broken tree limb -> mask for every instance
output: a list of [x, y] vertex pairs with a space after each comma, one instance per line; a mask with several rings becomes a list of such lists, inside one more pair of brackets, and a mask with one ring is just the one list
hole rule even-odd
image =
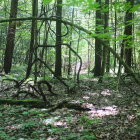
[[51, 94], [53, 96], [57, 96], [57, 94], [52, 91], [52, 86], [48, 81], [44, 80], [41, 80], [37, 82], [38, 86], [38, 89], [40, 86], [40, 90], [42, 90], [41, 85], [42, 84], [43, 84], [47, 85], [48, 89], [48, 90]]

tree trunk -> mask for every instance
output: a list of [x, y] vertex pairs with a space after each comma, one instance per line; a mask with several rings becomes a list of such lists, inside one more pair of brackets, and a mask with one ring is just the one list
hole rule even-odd
[[[95, 63], [94, 72], [94, 76], [101, 76], [101, 63], [102, 51], [102, 47], [100, 41], [95, 38]], [[96, 0], [96, 3], [97, 1], [100, 5], [100, 7], [97, 8], [96, 13], [96, 34], [99, 34], [101, 31], [101, 29], [99, 29], [99, 26], [103, 24], [102, 23], [101, 18], [102, 20], [101, 16], [101, 0]]]
[[[131, 8], [132, 8], [134, 4], [134, 0], [126, 0], [127, 3], [130, 3], [130, 10], [129, 8], [126, 12], [125, 19], [125, 26], [124, 35], [127, 35], [127, 38], [123, 40], [124, 43], [123, 44], [125, 56], [125, 61], [128, 66], [131, 67], [132, 59], [132, 43], [133, 41], [132, 36], [133, 32], [132, 34], [133, 30], [133, 23], [129, 23], [131, 22], [132, 19], [133, 21], [133, 13], [131, 12]], [[125, 68], [125, 72], [128, 73], [128, 72]]]
[[[117, 48], [117, 40], [116, 42], [117, 38], [117, 9], [115, 7], [115, 17], [114, 21], [115, 19], [114, 23], [115, 21], [114, 25], [115, 23], [114, 36], [114, 40], [115, 38], [114, 45], [114, 49], [116, 52]], [[114, 73], [116, 69], [116, 57], [114, 55]], [[117, 1], [116, 0], [116, 2], [117, 2]]]
[[[7, 40], [5, 53], [4, 62], [4, 71], [6, 74], [10, 73], [12, 65], [12, 60], [13, 54], [15, 43], [14, 44], [15, 40], [16, 26], [16, 21], [10, 21], [9, 24], [7, 37], [6, 41]], [[17, 17], [18, 1], [19, 0], [11, 0], [11, 7], [10, 14], [10, 18], [15, 18]]]
[[[29, 51], [28, 64], [27, 70], [26, 73], [26, 78], [28, 78], [31, 72], [32, 66], [33, 56], [35, 49], [36, 43], [37, 29], [37, 22], [34, 18], [32, 21], [31, 34], [31, 38]], [[32, 15], [33, 17], [37, 17], [38, 13], [38, 0], [32, 0]]]
[[[105, 0], [105, 4], [108, 10], [106, 11], [104, 17], [105, 15], [104, 19], [105, 17], [105, 27], [104, 25], [105, 29], [105, 33], [109, 33], [109, 30], [107, 29], [109, 25], [109, 0]], [[110, 51], [106, 49], [105, 50], [106, 53], [105, 58], [105, 62], [106, 72], [108, 72], [109, 74], [110, 68]], [[106, 43], [109, 47], [110, 45], [110, 41], [108, 40], [107, 39]], [[104, 52], [104, 51], [103, 50], [103, 52]]]
[[[61, 77], [62, 75], [62, 58], [61, 55], [62, 57], [61, 46], [62, 42], [61, 35], [62, 37], [61, 32], [61, 22], [60, 21], [56, 21], [56, 54], [55, 69], [55, 76]], [[57, 5], [56, 14], [56, 18], [60, 20], [62, 19], [62, 0], [57, 0]]]
[[[107, 50], [108, 49], [103, 46], [103, 55], [102, 64], [101, 73], [101, 77], [99, 81], [99, 82], [103, 82], [102, 81], [105, 71], [107, 59], [107, 56], [110, 55], [110, 52]], [[105, 7], [107, 10], [104, 14], [104, 33], [108, 33], [109, 32], [107, 28], [108, 28], [109, 14], [109, 0], [105, 0]], [[106, 37], [105, 39], [106, 39], [105, 43], [109, 46], [109, 41]], [[109, 68], [108, 66], [107, 68]], [[110, 61], [109, 62], [110, 64]], [[108, 65], [109, 67], [109, 64]], [[109, 73], [109, 70], [108, 71]]]

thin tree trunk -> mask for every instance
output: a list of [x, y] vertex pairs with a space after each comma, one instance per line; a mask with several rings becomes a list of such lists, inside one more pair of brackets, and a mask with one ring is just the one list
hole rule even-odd
[[[95, 38], [95, 63], [94, 72], [94, 76], [101, 76], [101, 62], [102, 58], [101, 60], [102, 56], [102, 46], [100, 41]], [[99, 29], [100, 24], [101, 26], [102, 24], [101, 18], [102, 20], [101, 16], [101, 0], [96, 0], [96, 3], [97, 1], [100, 5], [100, 7], [97, 8], [96, 13], [96, 34], [98, 34], [102, 31]]]
[[[117, 46], [117, 41], [116, 43], [117, 35], [117, 11], [115, 7], [115, 29], [114, 33], [115, 31], [114, 36], [115, 39], [114, 44], [114, 49], [116, 52]], [[116, 69], [116, 57], [114, 55], [114, 73]]]
[[[75, 65], [74, 74], [74, 80], [76, 80], [77, 74], [77, 70], [78, 70], [80, 65], [77, 64], [79, 64], [78, 59], [78, 57], [76, 57], [75, 63], [76, 61]], [[80, 43], [81, 33], [79, 29], [79, 35], [77, 45], [76, 53], [78, 54], [79, 53], [79, 49]]]
[[[71, 55], [71, 50], [69, 48], [69, 58], [68, 62], [69, 60], [68, 69], [68, 79], [70, 77], [72, 68], [71, 63], [72, 58]], [[71, 26], [70, 33], [70, 41], [71, 39], [70, 44], [70, 48], [72, 44], [72, 39], [73, 29]], [[73, 22], [75, 11], [74, 7], [73, 6], [72, 13], [72, 20], [71, 18], [72, 22]]]
[[[6, 74], [10, 73], [12, 65], [13, 51], [14, 51], [15, 41], [16, 25], [16, 21], [10, 21], [9, 24], [7, 38], [6, 48], [5, 50], [4, 65], [4, 71]], [[11, 0], [11, 6], [10, 10], [11, 8], [10, 13], [10, 18], [15, 18], [17, 17], [18, 1], [19, 0]]]
[[[62, 75], [62, 53], [61, 49], [62, 39], [61, 30], [62, 30], [61, 26], [61, 22], [60, 21], [56, 21], [56, 54], [55, 69], [55, 76], [61, 77]], [[61, 20], [62, 18], [62, 0], [57, 0], [57, 5], [56, 14], [56, 18]]]
[[[109, 32], [107, 28], [108, 28], [109, 15], [109, 0], [105, 0], [105, 5], [107, 10], [108, 9], [105, 13], [104, 16], [104, 32], [107, 33]], [[109, 52], [104, 46], [103, 48], [103, 58], [102, 63], [101, 76], [103, 77], [104, 76], [107, 59], [107, 56]], [[109, 46], [109, 40], [107, 40], [105, 41], [108, 46]], [[102, 78], [101, 77], [100, 82], [102, 82]]]
[[[29, 52], [28, 65], [26, 74], [26, 78], [28, 78], [31, 72], [33, 59], [33, 55], [35, 50], [36, 43], [37, 31], [37, 22], [34, 18], [32, 21], [31, 34], [31, 38]], [[37, 17], [38, 13], [38, 0], [32, 0], [32, 15], [33, 17]]]
[[[107, 6], [107, 11], [105, 13], [105, 33], [108, 33], [110, 31], [107, 29], [109, 25], [109, 0], [105, 0], [106, 8]], [[110, 51], [104, 48], [105, 52], [105, 65], [104, 63], [105, 66], [103, 67], [106, 67], [106, 72], [109, 72], [110, 70]], [[108, 40], [107, 39], [106, 44], [109, 46], [110, 41]], [[104, 52], [104, 51], [103, 50], [103, 52]], [[104, 73], [103, 72], [103, 74], [104, 74]]]
[[[126, 41], [125, 42], [125, 47], [126, 45], [125, 52], [125, 61], [128, 66], [131, 67], [132, 63], [132, 45], [133, 37], [132, 39], [133, 29], [133, 23], [130, 23], [131, 20], [133, 20], [133, 12], [132, 14], [131, 9], [132, 8], [134, 4], [134, 0], [128, 0], [126, 1], [131, 3], [130, 4], [131, 8], [127, 11], [126, 14], [126, 19], [124, 20], [126, 20], [125, 24], [126, 22], [125, 30], [124, 34], [128, 35], [128, 37]], [[128, 72], [125, 68], [125, 72], [128, 73]]]

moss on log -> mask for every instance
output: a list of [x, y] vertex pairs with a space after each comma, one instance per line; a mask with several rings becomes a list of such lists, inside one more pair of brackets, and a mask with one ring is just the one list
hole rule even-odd
[[4, 99], [0, 99], [0, 104], [16, 105], [22, 105], [27, 107], [40, 108], [47, 108], [49, 109], [45, 112], [53, 112], [58, 109], [65, 108], [72, 109], [80, 111], [90, 111], [91, 109], [83, 107], [82, 106], [81, 104], [74, 103], [68, 102], [70, 101], [65, 100], [59, 103], [53, 105], [53, 104], [51, 105], [47, 102], [46, 102], [39, 100], [35, 100], [29, 99], [31, 100], [27, 99], [29, 100], [20, 100]]
[[50, 103], [46, 102], [39, 100], [35, 100], [29, 99], [31, 100], [27, 99], [29, 100], [20, 100], [6, 99], [0, 99], [0, 104], [4, 104], [15, 105], [21, 105], [29, 107], [40, 108], [45, 108], [49, 106], [49, 104]]

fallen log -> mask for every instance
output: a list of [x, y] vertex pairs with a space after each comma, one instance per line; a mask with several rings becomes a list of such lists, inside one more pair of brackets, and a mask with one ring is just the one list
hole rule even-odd
[[50, 104], [47, 102], [46, 102], [39, 100], [20, 100], [6, 99], [0, 99], [0, 104], [16, 105], [22, 105], [26, 107], [41, 108], [45, 108], [49, 106]]
[[55, 105], [49, 109], [48, 110], [47, 112], [54, 112], [55, 110], [65, 108], [72, 109], [80, 111], [89, 111], [92, 109], [83, 107], [82, 108], [81, 104], [75, 103], [70, 102], [66, 100], [63, 101]]
[[80, 111], [88, 111], [92, 110], [90, 108], [82, 107], [82, 105], [77, 103], [73, 103], [66, 100], [63, 101], [56, 104], [52, 104], [52, 106], [50, 103], [39, 100], [20, 100], [4, 99], [0, 99], [0, 104], [16, 105], [22, 105], [26, 107], [37, 108], [46, 108], [49, 110], [46, 110], [47, 113], [52, 112], [56, 111], [54, 110], [65, 108], [72, 109]]

